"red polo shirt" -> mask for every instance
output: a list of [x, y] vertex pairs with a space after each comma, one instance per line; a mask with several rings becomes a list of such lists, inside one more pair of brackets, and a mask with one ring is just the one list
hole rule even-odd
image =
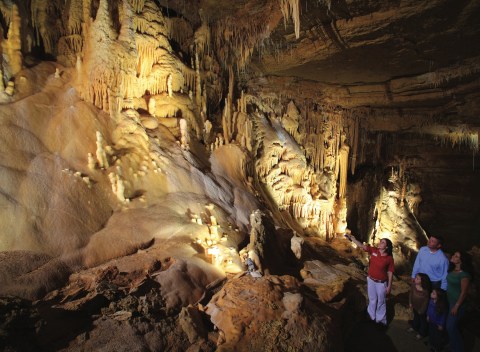
[[370, 261], [368, 274], [372, 279], [384, 281], [388, 280], [387, 272], [394, 272], [394, 264], [393, 257], [388, 255], [382, 256], [378, 248], [367, 245], [367, 251], [370, 255]]

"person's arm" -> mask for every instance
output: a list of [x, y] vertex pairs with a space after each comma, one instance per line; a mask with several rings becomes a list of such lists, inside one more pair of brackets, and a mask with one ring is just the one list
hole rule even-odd
[[427, 297], [423, 302], [421, 306], [419, 311], [417, 312], [420, 314], [426, 313], [428, 308], [429, 300]]
[[470, 283], [470, 278], [466, 277], [463, 277], [461, 281], [461, 291], [460, 295], [455, 304], [451, 309], [451, 313], [453, 316], [457, 315], [459, 307], [461, 306], [465, 299], [468, 292], [468, 290]]
[[448, 274], [449, 265], [449, 261], [450, 260], [446, 259], [443, 266], [443, 270], [441, 282], [441, 288], [444, 290], [448, 289], [447, 288], [447, 280], [446, 278]]
[[356, 237], [352, 235], [350, 230], [347, 229], [345, 233], [345, 235], [347, 238], [348, 239], [354, 243], [359, 247], [363, 249], [365, 251], [367, 251], [367, 246], [363, 243], [362, 243], [355, 238]]
[[420, 250], [417, 254], [412, 271], [412, 276], [411, 274], [412, 282], [413, 282], [415, 278], [419, 271], [420, 261], [421, 261], [420, 258], [421, 248]]
[[390, 294], [392, 286], [393, 274], [393, 272], [389, 271], [387, 272], [388, 280], [388, 285], [387, 283], [386, 293], [387, 295]]

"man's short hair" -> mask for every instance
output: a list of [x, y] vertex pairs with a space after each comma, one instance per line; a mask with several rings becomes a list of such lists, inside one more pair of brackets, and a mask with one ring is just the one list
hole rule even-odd
[[439, 245], [442, 246], [443, 246], [444, 240], [445, 239], [441, 236], [437, 235], [430, 235], [430, 237], [433, 237], [437, 239]]

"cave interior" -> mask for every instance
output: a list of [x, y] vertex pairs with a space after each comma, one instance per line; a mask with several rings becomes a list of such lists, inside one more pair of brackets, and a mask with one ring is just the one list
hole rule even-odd
[[[413, 258], [431, 234], [444, 237], [444, 252], [468, 251], [480, 271], [480, 159], [478, 155], [480, 121], [480, 1], [353, 0], [0, 0], [1, 79], [0, 84], [0, 222], [0, 311], [6, 318], [0, 325], [0, 342], [12, 350], [146, 350], [199, 351], [260, 350], [323, 351], [342, 350], [356, 316], [365, 307], [365, 254], [342, 237], [348, 228], [360, 241], [374, 245], [383, 237], [394, 242], [395, 284], [392, 301], [404, 307]], [[472, 300], [480, 301], [473, 287]]]

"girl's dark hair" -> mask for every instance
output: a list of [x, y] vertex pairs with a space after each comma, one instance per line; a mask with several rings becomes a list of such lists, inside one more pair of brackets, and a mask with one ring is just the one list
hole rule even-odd
[[393, 245], [390, 239], [386, 238], [382, 238], [382, 240], [385, 240], [387, 244], [386, 251], [389, 256], [392, 256], [393, 254]]
[[435, 291], [437, 295], [437, 300], [435, 305], [435, 309], [436, 313], [440, 315], [445, 313], [447, 310], [447, 300], [446, 291], [442, 289], [439, 288], [435, 288], [431, 291]]
[[430, 292], [431, 290], [431, 280], [430, 280], [428, 275], [424, 273], [420, 273], [416, 274], [421, 278], [421, 287], [425, 290]]

